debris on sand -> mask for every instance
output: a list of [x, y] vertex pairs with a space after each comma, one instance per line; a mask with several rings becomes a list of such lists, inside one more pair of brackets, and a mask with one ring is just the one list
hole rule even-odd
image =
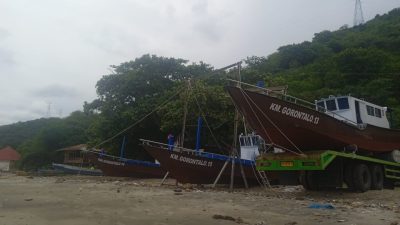
[[296, 225], [298, 223], [294, 221], [293, 222], [289, 222], [284, 225]]
[[59, 178], [54, 182], [57, 183], [62, 183], [66, 180], [63, 178]]
[[222, 215], [216, 214], [211, 218], [215, 219], [224, 220], [232, 221], [240, 224], [249, 224], [245, 222], [244, 222], [242, 218], [240, 217], [236, 218], [229, 216]]
[[319, 209], [335, 209], [335, 205], [334, 207], [333, 205], [329, 203], [325, 204], [317, 203], [313, 203], [309, 205], [308, 208]]
[[236, 219], [230, 216], [227, 216], [215, 214], [214, 216], [213, 214], [213, 219], [228, 220], [233, 221], [237, 220]]

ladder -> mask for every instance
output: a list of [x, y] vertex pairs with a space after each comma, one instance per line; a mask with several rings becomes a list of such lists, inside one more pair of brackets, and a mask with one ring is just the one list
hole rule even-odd
[[266, 174], [265, 171], [263, 171], [257, 170], [259, 176], [261, 180], [262, 184], [265, 188], [271, 188], [271, 186]]

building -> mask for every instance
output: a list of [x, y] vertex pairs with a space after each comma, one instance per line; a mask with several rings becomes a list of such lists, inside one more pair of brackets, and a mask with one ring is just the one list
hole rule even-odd
[[13, 168], [15, 161], [18, 161], [21, 157], [19, 153], [16, 150], [9, 146], [5, 146], [7, 147], [0, 149], [0, 171], [9, 171]]
[[73, 165], [87, 165], [89, 162], [88, 158], [83, 154], [83, 151], [86, 150], [87, 146], [84, 144], [80, 144], [78, 145], [70, 146], [60, 149], [56, 150], [59, 152], [63, 152], [64, 154], [64, 158], [63, 162], [64, 164]]

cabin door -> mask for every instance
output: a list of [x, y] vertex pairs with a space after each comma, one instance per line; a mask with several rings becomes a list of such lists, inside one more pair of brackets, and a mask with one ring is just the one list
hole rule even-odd
[[356, 119], [358, 124], [363, 123], [361, 117], [360, 112], [360, 108], [359, 101], [356, 100], [355, 103]]

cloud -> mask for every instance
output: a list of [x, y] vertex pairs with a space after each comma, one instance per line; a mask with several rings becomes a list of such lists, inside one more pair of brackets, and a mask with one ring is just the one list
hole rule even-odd
[[9, 32], [5, 29], [1, 27], [0, 28], [0, 41], [5, 39], [5, 38], [9, 36]]
[[6, 45], [5, 41], [10, 35], [10, 33], [5, 29], [1, 27], [0, 28], [0, 70], [4, 70], [5, 67], [12, 67], [15, 63], [14, 58], [13, 60], [13, 55], [10, 51], [6, 49]]
[[0, 47], [0, 68], [4, 69], [6, 67], [11, 67], [15, 65], [16, 63], [14, 59], [13, 58], [13, 54], [8, 51]]
[[[0, 15], [0, 82], [2, 86], [2, 98], [0, 98], [0, 124], [29, 120], [45, 116], [51, 102], [51, 114], [57, 116], [62, 114], [67, 115], [71, 112], [82, 108], [83, 101], [91, 101], [96, 97], [95, 84], [104, 74], [108, 74], [109, 65], [116, 65], [136, 58], [147, 53], [170, 57], [183, 58], [192, 61], [204, 61], [217, 68], [227, 65], [252, 55], [266, 56], [282, 45], [310, 40], [317, 31], [337, 29], [344, 24], [352, 24], [354, 1], [344, 0], [310, 0], [304, 1], [282, 0], [239, 0], [235, 1], [223, 0], [214, 1], [202, 0], [123, 0], [112, 2], [108, 0], [60, 0], [14, 1], [0, 1], [2, 11]], [[364, 0], [363, 5], [366, 19], [370, 19], [395, 7], [399, 7], [399, 0]]]
[[79, 92], [76, 88], [67, 86], [63, 86], [59, 84], [54, 84], [39, 89], [31, 92], [33, 95], [40, 98], [74, 98], [78, 96], [79, 96]]

